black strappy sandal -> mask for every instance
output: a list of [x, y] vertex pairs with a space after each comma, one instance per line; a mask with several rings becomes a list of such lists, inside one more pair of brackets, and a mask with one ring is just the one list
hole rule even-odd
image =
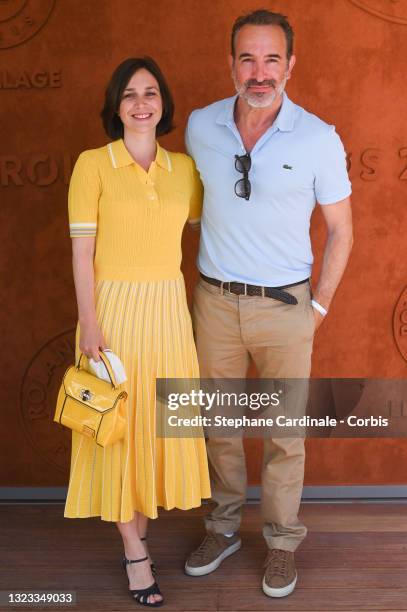
[[[163, 600], [156, 602], [149, 603], [148, 600], [149, 596], [156, 595], [163, 596], [155, 580], [152, 585], [144, 589], [134, 589], [129, 591], [132, 597], [135, 601], [141, 605], [148, 607], [159, 607], [163, 604]], [[142, 562], [148, 560], [148, 556], [138, 559], [128, 559], [124, 556], [122, 564], [127, 576], [127, 565]]]
[[[153, 574], [153, 577], [156, 577], [157, 573], [157, 569], [155, 563], [152, 562], [150, 565], [152, 574]], [[143, 537], [139, 539], [142, 541], [147, 541], [147, 537]]]

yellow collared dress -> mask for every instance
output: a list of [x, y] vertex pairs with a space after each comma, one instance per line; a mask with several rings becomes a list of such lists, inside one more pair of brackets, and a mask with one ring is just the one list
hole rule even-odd
[[199, 370], [181, 268], [181, 236], [186, 220], [194, 221], [200, 217], [202, 202], [202, 188], [193, 160], [184, 154], [168, 152], [157, 144], [157, 154], [147, 173], [135, 162], [120, 139], [98, 149], [85, 151], [79, 156], [72, 175], [69, 192], [70, 235], [74, 237], [97, 236], [94, 263], [97, 319], [108, 345], [123, 361], [128, 380], [123, 386], [128, 391], [127, 408], [128, 419], [126, 439], [105, 448], [100, 447], [91, 439], [73, 432], [70, 479], [64, 516], [71, 518], [99, 516], [104, 520], [126, 522], [138, 511], [151, 518], [157, 518], [157, 507], [187, 509], [199, 506], [202, 498], [211, 497], [204, 437], [165, 438], [156, 436], [156, 378], [199, 378]]

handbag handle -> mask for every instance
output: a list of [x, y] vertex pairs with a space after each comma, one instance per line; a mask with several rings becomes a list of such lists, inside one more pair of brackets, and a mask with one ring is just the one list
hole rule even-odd
[[[113, 389], [117, 389], [118, 386], [113, 370], [109, 361], [105, 356], [102, 351], [99, 351], [99, 355], [102, 361], [105, 366], [109, 376]], [[81, 361], [85, 354], [81, 353], [79, 357], [78, 362], [75, 369], [79, 370], [80, 368]]]

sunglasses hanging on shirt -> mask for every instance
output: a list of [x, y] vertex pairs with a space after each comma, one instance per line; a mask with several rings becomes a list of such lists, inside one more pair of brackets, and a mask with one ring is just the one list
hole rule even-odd
[[236, 182], [234, 189], [237, 196], [245, 199], [248, 201], [250, 197], [251, 193], [251, 184], [249, 178], [249, 172], [251, 168], [251, 158], [249, 152], [244, 155], [235, 155], [235, 169], [244, 176]]

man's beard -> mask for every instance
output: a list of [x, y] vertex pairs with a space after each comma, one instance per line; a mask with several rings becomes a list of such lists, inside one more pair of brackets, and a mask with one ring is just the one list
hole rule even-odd
[[[288, 77], [287, 72], [280, 84], [276, 88], [276, 82], [273, 80], [266, 80], [261, 83], [257, 83], [255, 80], [251, 79], [239, 85], [233, 70], [232, 76], [237, 94], [245, 100], [248, 104], [254, 108], [266, 108], [272, 105], [279, 96], [281, 96], [285, 89], [286, 84]], [[268, 93], [262, 92], [254, 93], [250, 93], [249, 87], [254, 85], [263, 86], [270, 86], [274, 89]]]

